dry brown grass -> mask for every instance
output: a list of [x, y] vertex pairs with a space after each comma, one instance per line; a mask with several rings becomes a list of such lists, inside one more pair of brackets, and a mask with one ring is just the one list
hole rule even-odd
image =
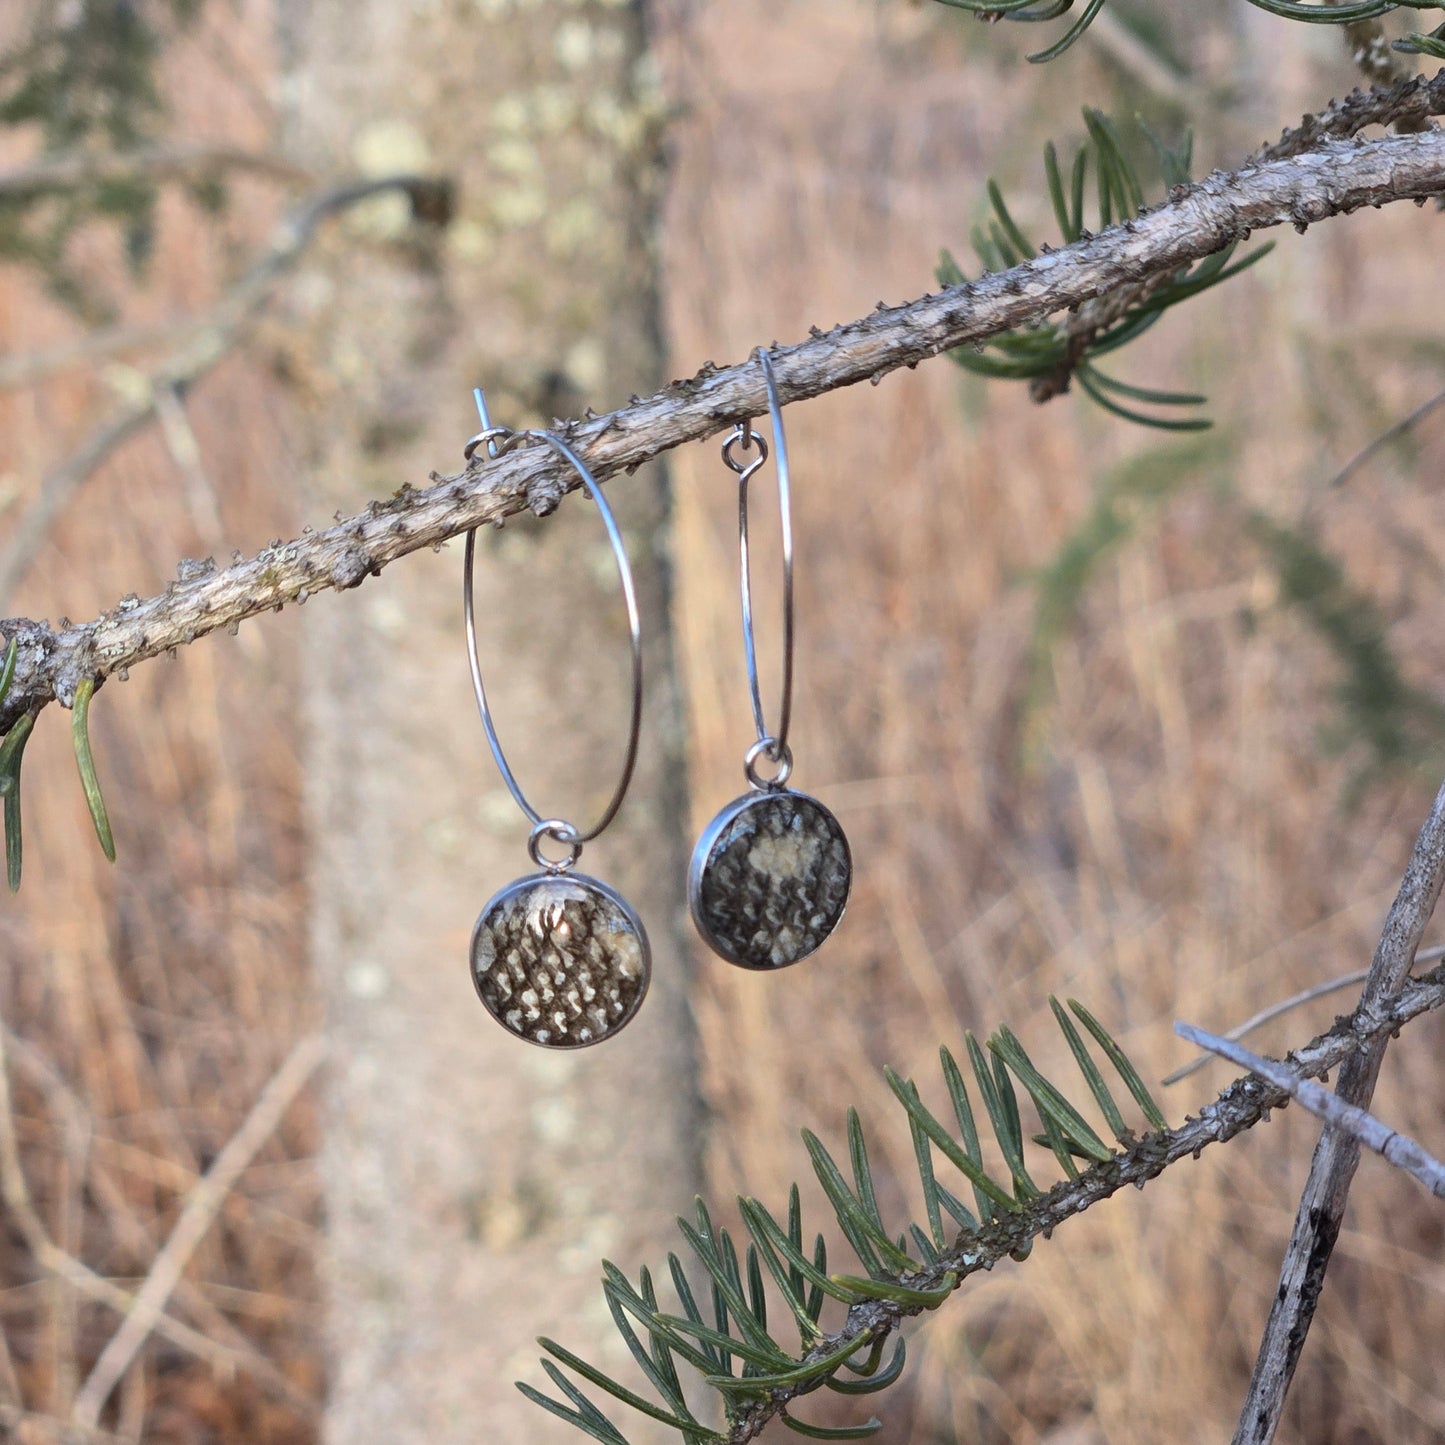
[[[1380, 602], [1414, 682], [1438, 677], [1445, 511], [1430, 485], [1445, 446], [1438, 425], [1415, 460], [1390, 458], [1342, 494], [1319, 492], [1334, 463], [1439, 383], [1439, 371], [1376, 343], [1416, 332], [1432, 222], [1415, 214], [1363, 218], [1296, 241], [1220, 302], [1171, 319], [1115, 371], [1206, 391], [1231, 429], [1235, 453], [1159, 513], [1098, 570], [1079, 622], [1052, 655], [1049, 705], [1018, 768], [1034, 597], [1027, 575], [1055, 555], [1110, 466], [1157, 442], [1070, 399], [1034, 410], [1018, 389], [964, 387], [946, 364], [791, 412], [799, 556], [799, 782], [835, 806], [854, 843], [858, 877], [848, 919], [823, 956], [787, 976], [761, 979], [705, 963], [698, 1007], [709, 1094], [723, 1117], [712, 1144], [712, 1186], [777, 1200], [805, 1167], [798, 1125], [838, 1137], [844, 1105], [857, 1102], [888, 1166], [907, 1178], [912, 1152], [877, 1067], [936, 1077], [935, 1046], [1007, 1020], [1061, 1077], [1071, 1069], [1042, 1003], [1051, 990], [1087, 1000], [1154, 1079], [1182, 1058], [1168, 1027], [1174, 1016], [1223, 1025], [1365, 958], [1432, 788], [1426, 782], [1374, 782], [1350, 812], [1341, 803], [1363, 757], [1323, 750], [1338, 667], [1297, 613], [1278, 607], [1276, 580], [1216, 487], [1295, 524], [1308, 504], [1357, 585]], [[1036, 194], [1039, 141], [1077, 129], [1075, 100], [1104, 98], [1112, 82], [1079, 57], [1042, 73], [998, 62], [976, 29], [939, 11], [740, 1], [697, 9], [674, 57], [678, 87], [689, 99], [667, 238], [674, 370], [924, 290], [940, 242], [963, 254], [987, 167]], [[1308, 1120], [1292, 1117], [1063, 1231], [1028, 1262], [975, 1282], [921, 1331], [911, 1407], [892, 1402], [882, 1440], [1145, 1441], [1227, 1438], [1271, 1293], [1313, 1133]], [[1445, 1423], [1430, 1343], [1445, 1320], [1439, 1216], [1385, 1169], [1366, 1165], [1288, 1417], [1291, 1440], [1438, 1440]], [[720, 461], [702, 450], [676, 459], [680, 643], [690, 700], [695, 826], [736, 790], [749, 728], [737, 640], [733, 495]], [[1377, 1101], [1385, 1116], [1438, 1142], [1438, 1020], [1398, 1045]], [[1353, 82], [1281, 25], [1279, 71], [1300, 87], [1277, 114]], [[1306, 1038], [1332, 1016], [1327, 1002], [1273, 1026], [1268, 1045]], [[1217, 1069], [1165, 1096], [1175, 1118], [1205, 1097]], [[738, 64], [737, 35], [767, 35]]]
[[[289, 628], [257, 629], [236, 645], [196, 649], [184, 667], [155, 667], [101, 693], [91, 725], [123, 865], [112, 871], [95, 844], [76, 779], [64, 714], [45, 715], [30, 746], [25, 773], [25, 880], [20, 896], [3, 904], [0, 993], [24, 1171], [43, 1222], [58, 1246], [124, 1287], [138, 1287], [187, 1196], [314, 1013], [304, 965], [294, 645]], [[127, 1440], [298, 1442], [313, 1439], [321, 1379], [315, 1314], [318, 1190], [308, 1162], [315, 1144], [314, 1104], [302, 1101], [247, 1172], [193, 1258], [170, 1311], [256, 1370], [217, 1371], [171, 1341], [154, 1341], [127, 1375], [105, 1420]], [[235, 359], [188, 406], [214, 498], [198, 497], [156, 435], [124, 447], [97, 475], [41, 553], [9, 611], [88, 616], [126, 591], [161, 587], [179, 558], [259, 545], [296, 525], [283, 449], [285, 403], [259, 366]], [[0, 1250], [0, 1396], [60, 1420], [119, 1319], [42, 1276], [17, 1235], [8, 1233]], [[148, 281], [133, 289], [102, 235], [87, 239], [91, 262], [125, 300], [125, 319], [141, 322], [202, 309], [275, 214], [276, 196], [243, 181], [230, 221], [218, 231], [180, 203], [167, 205]], [[229, 12], [214, 16], [172, 56], [171, 89], [183, 133], [267, 144], [269, 120], [257, 101], [270, 63], [264, 28]], [[0, 398], [0, 471], [15, 488], [10, 511], [23, 507], [40, 477], [105, 416], [112, 398], [102, 380], [79, 373]], [[14, 271], [0, 278], [0, 330], [5, 351], [27, 351], [74, 333], [75, 325]]]

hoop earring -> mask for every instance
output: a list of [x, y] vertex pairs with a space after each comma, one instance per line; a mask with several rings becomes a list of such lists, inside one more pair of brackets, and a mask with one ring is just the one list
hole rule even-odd
[[[555, 433], [492, 427], [480, 389], [475, 394], [484, 429], [465, 446], [468, 462], [484, 443], [493, 458], [525, 441], [545, 442], [572, 466], [601, 516], [614, 554], [627, 610], [631, 651], [631, 719], [624, 765], [616, 789], [597, 822], [585, 832], [564, 819], [543, 817], [527, 799], [507, 761], [489, 708], [477, 646], [474, 598], [475, 531], [467, 532], [463, 584], [467, 647], [476, 702], [493, 758], [511, 795], [532, 826], [526, 849], [539, 871], [520, 878], [498, 891], [482, 909], [473, 932], [469, 956], [473, 980], [483, 1005], [507, 1031], [531, 1043], [560, 1050], [585, 1047], [616, 1035], [635, 1016], [651, 980], [650, 948], [643, 925], [629, 903], [606, 883], [573, 871], [584, 846], [608, 828], [623, 803], [637, 757], [642, 707], [642, 655], [640, 621], [631, 571], [618, 525], [599, 485], [578, 455]], [[558, 859], [542, 852], [544, 841], [567, 851]]]
[[[767, 729], [758, 674], [749, 559], [748, 482], [769, 458], [769, 447], [747, 419], [738, 423], [722, 447], [723, 461], [739, 476], [739, 543], [742, 628], [756, 739], [745, 755], [744, 772], [752, 791], [726, 806], [705, 829], [692, 854], [688, 878], [691, 915], [704, 941], [726, 961], [753, 970], [773, 970], [796, 963], [816, 950], [835, 929], [846, 907], [853, 872], [847, 839], [833, 814], [818, 800], [786, 786], [794, 765], [789, 745], [794, 643], [793, 566], [789, 465], [780, 406], [769, 353], [758, 351], [767, 389], [781, 518], [783, 648], [781, 694], [776, 733]], [[750, 462], [735, 454], [756, 448], [758, 455]], [[775, 767], [770, 777], [760, 771], [764, 758]]]

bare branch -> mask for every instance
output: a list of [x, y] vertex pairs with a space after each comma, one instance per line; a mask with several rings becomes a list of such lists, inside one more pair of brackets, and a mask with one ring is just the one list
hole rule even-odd
[[164, 345], [178, 345], [207, 327], [209, 315], [183, 316], [159, 323], [138, 325], [120, 324], [88, 332], [43, 349], [0, 356], [0, 389], [12, 389], [35, 384], [56, 374], [114, 356]]
[[[1348, 987], [1363, 984], [1369, 971], [1362, 969], [1316, 984], [1257, 1012], [1240, 1024], [1229, 1029], [1222, 1037], [1229, 1041], [1241, 1039], [1266, 1023], [1296, 1008]], [[1164, 1086], [1172, 1086], [1204, 1068], [1218, 1051], [1207, 1051], [1201, 1053], [1189, 1063], [1165, 1076], [1161, 1081]]]
[[[1286, 1090], [1252, 1074], [1235, 1081], [1180, 1128], [1148, 1134], [1109, 1161], [1090, 1166], [1014, 1212], [1003, 1213], [976, 1232], [965, 1234], [931, 1266], [908, 1281], [924, 1290], [938, 1287], [947, 1273], [962, 1279], [996, 1264], [1128, 1186], [1141, 1187], [1173, 1165], [1215, 1143], [1226, 1142], [1263, 1121], [1291, 1098]], [[1327, 1032], [1286, 1057], [1285, 1065], [1298, 1078], [1317, 1078], [1343, 1063], [1362, 1057], [1414, 1018], [1445, 1005], [1445, 966], [1408, 983], [1394, 996], [1367, 1002]], [[872, 1300], [850, 1306], [841, 1329], [819, 1341], [804, 1359], [820, 1358], [837, 1353], [850, 1341], [884, 1337], [923, 1307]], [[742, 1445], [759, 1437], [768, 1422], [789, 1402], [822, 1386], [821, 1378], [776, 1390], [745, 1408], [728, 1433], [728, 1445]]]
[[93, 1429], [111, 1392], [159, 1321], [186, 1265], [246, 1167], [279, 1126], [288, 1109], [322, 1062], [326, 1046], [318, 1034], [299, 1042], [257, 1098], [245, 1120], [189, 1194], [172, 1231], [157, 1256], [129, 1312], [101, 1354], [74, 1401], [72, 1419], [82, 1429]]
[[[82, 1297], [104, 1305], [126, 1318], [135, 1306], [136, 1297], [100, 1275], [59, 1247], [52, 1239], [36, 1209], [23, 1170], [11, 1098], [7, 1057], [7, 1030], [0, 1025], [0, 1200], [40, 1271], [69, 1285]], [[209, 1363], [224, 1377], [239, 1369], [248, 1371], [269, 1384], [285, 1383], [283, 1375], [254, 1352], [233, 1350], [163, 1312], [153, 1321], [153, 1330], [184, 1350]]]
[[1438, 1197], [1445, 1198], [1445, 1166], [1414, 1140], [1395, 1131], [1372, 1114], [1342, 1100], [1338, 1095], [1310, 1080], [1301, 1079], [1290, 1068], [1263, 1057], [1237, 1043], [1179, 1021], [1174, 1031], [1189, 1042], [1252, 1072], [1288, 1093], [1290, 1097], [1333, 1129], [1342, 1131], [1411, 1175]]
[[1430, 117], [1445, 113], [1445, 69], [1430, 78], [1419, 76], [1387, 86], [1378, 86], [1366, 91], [1356, 90], [1341, 100], [1333, 101], [1317, 115], [1306, 115], [1299, 127], [1284, 132], [1280, 140], [1260, 150], [1254, 158], [1258, 162], [1297, 156], [1317, 147], [1323, 138], [1351, 139], [1369, 126], [1393, 124], [1401, 128], [1423, 129]]
[[[1326, 1129], [1317, 1144], [1281, 1273], [1281, 1279], [1264, 1332], [1233, 1445], [1268, 1445], [1276, 1431], [1286, 1395], [1306, 1339], [1346, 1207], [1349, 1189], [1359, 1160], [1359, 1141], [1346, 1134]], [[1404, 983], [1445, 881], [1445, 790], [1443, 786], [1413, 849], [1401, 886], [1388, 914], [1361, 997], [1360, 1010], [1375, 1008]], [[1342, 1067], [1336, 1092], [1347, 1104], [1368, 1108], [1388, 1041], [1388, 1034], [1352, 1055]]]
[[117, 446], [151, 422], [159, 396], [184, 394], [226, 355], [271, 296], [279, 279], [301, 259], [321, 224], [329, 216], [381, 192], [400, 189], [411, 194], [415, 205], [418, 194], [435, 190], [440, 183], [409, 175], [394, 175], [330, 188], [308, 199], [278, 227], [265, 253], [202, 321], [180, 349], [157, 368], [113, 414], [98, 426], [79, 448], [43, 481], [38, 497], [22, 515], [0, 556], [0, 607], [27, 572], [44, 537], [67, 504]]
[[[1307, 155], [1247, 167], [1175, 188], [1168, 203], [1099, 234], [996, 275], [874, 313], [774, 353], [781, 399], [794, 402], [855, 384], [1082, 304], [1121, 285], [1179, 269], [1258, 230], [1287, 223], [1300, 228], [1332, 216], [1404, 199], [1421, 200], [1445, 192], [1445, 135], [1390, 136], [1359, 145], [1325, 141]], [[182, 580], [150, 599], [129, 598], [94, 622], [60, 628], [19, 618], [0, 623], [0, 631], [19, 640], [15, 683], [0, 711], [0, 731], [55, 699], [69, 707], [81, 677], [123, 674], [132, 665], [326, 588], [349, 589], [402, 556], [530, 508], [543, 515], [576, 481], [546, 447], [528, 446], [489, 464], [479, 458], [465, 471], [418, 490], [406, 486], [366, 511], [218, 570], [211, 564], [182, 564]], [[721, 370], [708, 363], [696, 376], [605, 416], [558, 425], [600, 480], [636, 467], [674, 447], [711, 436], [741, 417], [761, 415], [767, 406], [757, 365], [746, 363]]]
[[70, 190], [78, 186], [136, 178], [155, 180], [176, 178], [227, 169], [248, 170], [288, 184], [314, 184], [316, 179], [311, 171], [279, 155], [208, 142], [171, 142], [118, 151], [83, 150], [55, 153], [37, 158], [21, 167], [0, 171], [0, 197], [10, 198]]

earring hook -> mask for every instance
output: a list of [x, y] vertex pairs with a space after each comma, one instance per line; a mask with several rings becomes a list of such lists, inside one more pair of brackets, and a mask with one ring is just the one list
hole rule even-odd
[[791, 719], [794, 637], [793, 536], [792, 531], [790, 469], [779, 397], [769, 351], [763, 347], [757, 352], [764, 376], [772, 433], [779, 504], [782, 551], [782, 661], [778, 729], [770, 733], [766, 723], [758, 671], [750, 563], [749, 504], [748, 481], [768, 457], [766, 442], [752, 430], [750, 422], [739, 423], [739, 432], [746, 428], [761, 448], [758, 461], [742, 469], [727, 455], [733, 438], [724, 446], [724, 458], [739, 475], [739, 543], [742, 621], [745, 657], [758, 746], [750, 753], [748, 771], [749, 781], [758, 782], [754, 769], [761, 752], [780, 767], [779, 775], [770, 781], [776, 786], [791, 771], [791, 755], [787, 746]]
[[633, 775], [639, 748], [643, 692], [643, 668], [640, 615], [633, 578], [620, 528], [598, 482], [575, 451], [555, 433], [541, 430], [515, 432], [492, 425], [480, 386], [473, 391], [483, 430], [468, 443], [472, 453], [484, 443], [493, 459], [507, 449], [507, 441], [535, 440], [547, 443], [575, 470], [586, 494], [595, 504], [606, 529], [622, 587], [628, 622], [631, 659], [631, 717], [624, 764], [617, 787], [598, 821], [585, 832], [560, 819], [544, 817], [528, 800], [506, 758], [493, 719], [486, 692], [478, 649], [474, 599], [475, 529], [467, 531], [464, 560], [463, 601], [469, 663], [477, 706], [491, 752], [508, 791], [535, 829], [528, 848], [534, 848], [544, 835], [572, 850], [571, 858], [557, 867], [571, 867], [583, 844], [598, 837], [617, 815]]

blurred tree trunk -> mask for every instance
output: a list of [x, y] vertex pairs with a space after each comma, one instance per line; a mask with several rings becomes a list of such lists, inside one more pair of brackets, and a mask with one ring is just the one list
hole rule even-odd
[[[615, 498], [638, 578], [649, 642], [649, 711], [638, 778], [618, 824], [588, 850], [584, 866], [624, 891], [651, 926], [654, 991], [638, 1021], [604, 1049], [554, 1056], [503, 1036], [476, 1001], [466, 960], [471, 924], [488, 895], [527, 870], [525, 821], [500, 786], [475, 714], [463, 651], [459, 544], [366, 584], [364, 596], [307, 611], [313, 946], [328, 1005], [333, 1064], [323, 1168], [329, 1221], [332, 1379], [327, 1438], [346, 1443], [566, 1438], [511, 1388], [518, 1373], [538, 1380], [529, 1340], [543, 1332], [598, 1349], [597, 1257], [633, 1264], [661, 1246], [641, 1233], [685, 1206], [697, 1180], [692, 1044], [673, 922], [681, 916], [680, 781], [662, 562], [666, 510], [660, 481], [638, 479]], [[454, 457], [476, 424], [469, 387], [485, 382], [496, 421], [533, 426], [658, 384], [651, 226], [656, 177], [640, 18], [631, 7], [540, 5], [486, 19], [485, 7], [399, 7], [386, 0], [315, 0], [283, 6], [290, 102], [288, 150], [324, 174], [367, 169], [437, 169], [459, 181], [453, 224], [430, 240], [381, 206], [301, 284], [313, 354], [297, 366], [311, 392], [312, 517], [355, 505]], [[478, 608], [500, 725], [517, 775], [542, 808], [582, 820], [613, 787], [626, 728], [626, 632], [607, 542], [592, 508], [575, 499], [535, 535], [523, 524], [479, 539]]]

